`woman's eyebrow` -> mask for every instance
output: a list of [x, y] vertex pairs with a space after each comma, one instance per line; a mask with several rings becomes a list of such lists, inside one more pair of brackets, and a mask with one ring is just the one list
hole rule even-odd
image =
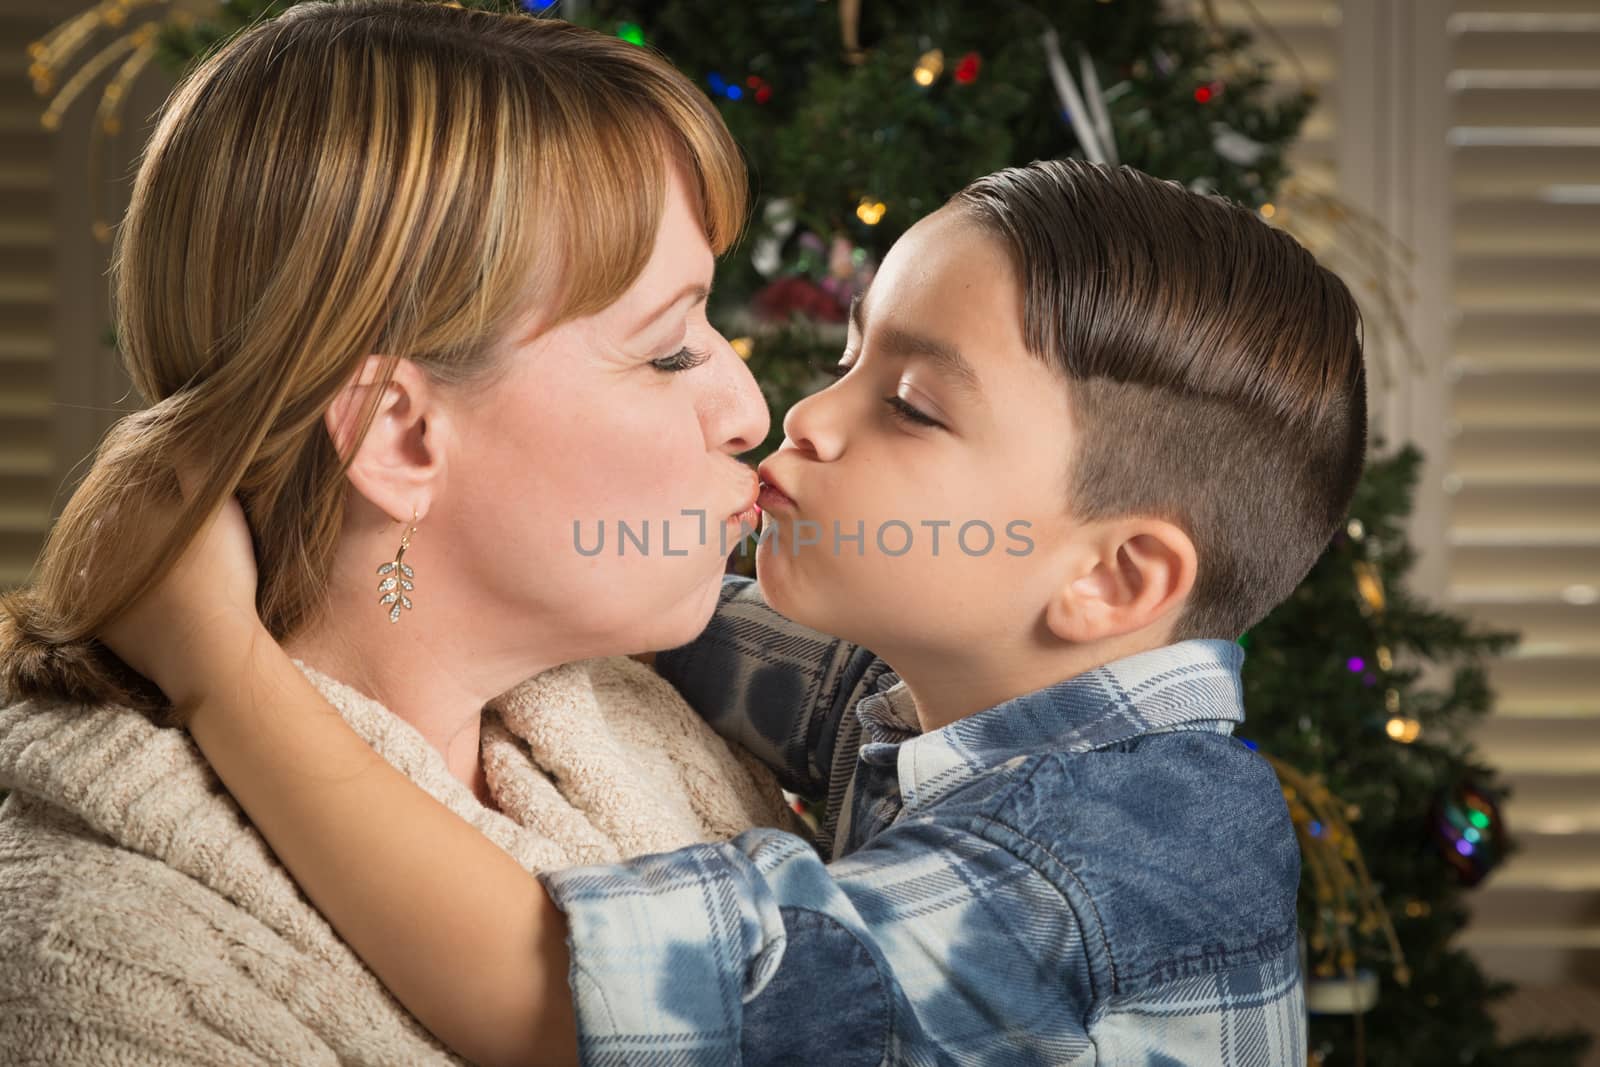
[[[953, 344], [929, 335], [891, 325], [881, 325], [874, 332], [875, 346], [890, 355], [922, 358], [931, 363], [940, 374], [976, 401], [982, 401], [983, 393], [979, 376], [971, 362]], [[863, 309], [865, 292], [853, 298], [850, 308], [850, 320], [858, 336], [864, 336], [866, 316]]]
[[707, 299], [711, 291], [710, 286], [698, 282], [687, 285], [669, 300], [642, 318], [627, 336], [634, 337], [641, 333], [669, 310], [687, 297], [693, 298], [689, 306], [694, 307]]

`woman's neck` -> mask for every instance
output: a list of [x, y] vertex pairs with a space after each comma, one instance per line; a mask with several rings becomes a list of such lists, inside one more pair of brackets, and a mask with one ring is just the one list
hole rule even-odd
[[416, 557], [417, 585], [428, 593], [394, 623], [378, 600], [375, 562], [395, 552], [388, 525], [371, 531], [347, 516], [345, 535], [336, 553], [327, 590], [314, 619], [281, 643], [290, 655], [376, 700], [417, 730], [442, 756], [451, 774], [488, 804], [489, 793], [482, 766], [480, 728], [483, 708], [489, 701], [530, 677], [573, 657], [539, 658], [554, 647], [554, 637], [527, 618], [509, 619], [469, 591], [470, 582], [452, 572], [451, 553], [421, 545], [406, 557], [409, 563]]
[[287, 654], [375, 700], [416, 729], [443, 758], [451, 774], [471, 789], [482, 802], [488, 795], [480, 754], [480, 724], [483, 705], [494, 695], [472, 691], [464, 682], [465, 670], [447, 670], [415, 632], [406, 632], [404, 622], [393, 626], [380, 617], [384, 630], [371, 635], [330, 620], [299, 632], [282, 642]]

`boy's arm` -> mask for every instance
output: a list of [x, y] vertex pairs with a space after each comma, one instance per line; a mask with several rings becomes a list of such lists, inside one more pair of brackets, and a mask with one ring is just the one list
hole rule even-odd
[[755, 581], [738, 575], [725, 575], [717, 609], [705, 631], [690, 644], [655, 654], [653, 666], [719, 734], [749, 750], [775, 771], [785, 788], [811, 799], [828, 796], [834, 776], [835, 756], [841, 734], [850, 732], [849, 713], [888, 671], [888, 665], [865, 649], [789, 620], [766, 604]]
[[244, 651], [236, 645], [211, 660], [219, 669], [180, 706], [194, 738], [219, 776], [309, 898], [398, 999], [442, 1041], [478, 1064], [577, 1064], [576, 1022], [568, 981], [567, 925], [545, 890], [509, 856], [378, 756], [343, 720], [264, 630]]
[[[995, 842], [917, 821], [890, 829], [846, 860], [828, 867], [805, 840], [776, 830], [753, 829], [726, 843], [701, 845], [612, 865], [544, 872], [534, 877], [377, 755], [335, 712], [281, 649], [262, 632], [247, 654], [213, 655], [207, 681], [182, 703], [197, 744], [310, 899], [404, 1006], [447, 1045], [480, 1064], [579, 1064], [580, 1058], [650, 1067], [691, 1064], [939, 1062], [921, 1017], [932, 974], [1003, 1018], [1008, 995], [1049, 1002], [1051, 1017], [1081, 1019], [1089, 989], [1061, 986], [1060, 961], [1083, 955], [1081, 936], [1053, 886]], [[990, 983], [988, 951], [999, 944], [1019, 953], [1002, 984]], [[906, 937], [903, 919], [915, 911], [916, 935]], [[983, 895], [1003, 891], [1004, 908]]]

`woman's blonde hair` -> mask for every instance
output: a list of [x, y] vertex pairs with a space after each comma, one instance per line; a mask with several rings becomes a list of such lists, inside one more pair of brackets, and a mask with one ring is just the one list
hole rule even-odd
[[[601, 309], [627, 289], [643, 270], [664, 210], [668, 168], [678, 165], [699, 195], [708, 241], [719, 254], [734, 241], [745, 217], [747, 189], [743, 161], [716, 111], [683, 75], [652, 51], [553, 19], [472, 11], [407, 0], [307, 2], [248, 30], [199, 64], [174, 91], [144, 154], [112, 257], [117, 330], [123, 360], [148, 407], [114, 425], [46, 541], [30, 585], [0, 599], [0, 697], [121, 703], [164, 716], [162, 695], [94, 640], [94, 633], [163, 577], [219, 503], [236, 492], [250, 523], [259, 567], [258, 611], [268, 631], [281, 640], [311, 618], [327, 585], [343, 513], [345, 470], [399, 357], [410, 359], [447, 387], [478, 388], [492, 383], [513, 338]], [[174, 530], [144, 558], [129, 558], [125, 532], [151, 496], [178, 497], [173, 464], [180, 459], [200, 476]], [[323, 427], [324, 412], [372, 352], [390, 356], [343, 458]]]

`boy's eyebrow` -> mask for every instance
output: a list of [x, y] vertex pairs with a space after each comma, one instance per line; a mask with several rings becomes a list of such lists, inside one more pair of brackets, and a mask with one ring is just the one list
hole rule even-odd
[[[955, 346], [937, 338], [885, 324], [877, 329], [874, 339], [888, 354], [923, 357], [958, 388], [976, 400], [982, 400], [983, 394], [979, 377], [974, 367]], [[850, 320], [858, 335], [864, 334], [865, 316], [863, 308], [867, 293], [863, 292], [852, 299], [849, 312]]]

